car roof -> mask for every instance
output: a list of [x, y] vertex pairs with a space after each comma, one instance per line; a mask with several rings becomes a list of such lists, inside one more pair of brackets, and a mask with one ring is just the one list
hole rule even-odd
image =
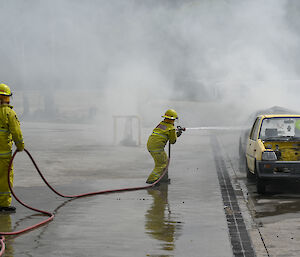
[[300, 115], [298, 114], [269, 114], [263, 115], [264, 114], [260, 115], [257, 117], [270, 118], [291, 118], [295, 117], [296, 118], [300, 118]]
[[289, 114], [287, 115], [293, 114], [297, 115], [298, 113], [300, 116], [300, 113], [294, 110], [292, 110], [279, 106], [273, 106], [273, 107], [266, 109], [262, 110], [258, 110], [248, 116], [244, 123], [250, 126], [251, 125], [252, 125], [256, 118], [260, 116], [261, 115], [265, 116], [266, 115], [282, 115]]

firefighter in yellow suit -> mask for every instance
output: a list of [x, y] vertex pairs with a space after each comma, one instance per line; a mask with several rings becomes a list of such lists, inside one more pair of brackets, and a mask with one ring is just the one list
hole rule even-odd
[[[165, 116], [161, 116], [165, 119], [159, 123], [148, 138], [147, 147], [148, 150], [155, 162], [155, 166], [152, 172], [147, 179], [146, 183], [151, 184], [158, 180], [164, 171], [167, 166], [168, 162], [168, 158], [164, 148], [168, 141], [172, 144], [175, 144], [178, 137], [181, 135], [182, 131], [176, 131], [174, 124], [175, 120], [179, 118], [175, 110], [170, 109], [166, 111]], [[168, 175], [167, 173], [161, 181], [164, 182], [168, 182]]]
[[[24, 148], [24, 143], [19, 121], [15, 112], [10, 104], [10, 96], [12, 96], [11, 90], [8, 86], [4, 84], [0, 84], [0, 212], [15, 212], [15, 207], [11, 206], [11, 193], [8, 184], [8, 169], [12, 154], [12, 145], [14, 141], [18, 151], [22, 151]], [[13, 182], [13, 167], [11, 167], [10, 179], [11, 185]]]

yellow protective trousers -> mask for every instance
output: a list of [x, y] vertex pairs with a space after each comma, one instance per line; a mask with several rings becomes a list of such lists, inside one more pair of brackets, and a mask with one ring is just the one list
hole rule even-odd
[[[0, 157], [0, 207], [9, 207], [11, 203], [12, 197], [11, 199], [11, 194], [8, 183], [8, 169], [10, 161], [10, 158], [5, 158], [1, 159]], [[13, 167], [11, 167], [10, 177], [10, 181], [12, 185], [13, 183]]]
[[[165, 151], [161, 151], [159, 152], [150, 152], [151, 155], [154, 160], [155, 164], [155, 166], [152, 172], [149, 176], [146, 182], [147, 183], [153, 183], [158, 179], [160, 178], [164, 171], [167, 167], [168, 163], [168, 159], [167, 155]], [[162, 181], [166, 181], [168, 180], [168, 176], [167, 172], [162, 180]]]

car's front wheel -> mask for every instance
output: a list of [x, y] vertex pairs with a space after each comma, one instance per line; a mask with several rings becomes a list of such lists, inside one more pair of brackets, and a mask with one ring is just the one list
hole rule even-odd
[[265, 194], [266, 190], [266, 182], [262, 179], [257, 176], [256, 179], [256, 183], [257, 193], [260, 194]]
[[257, 171], [256, 164], [256, 160], [255, 162], [255, 168], [254, 173], [256, 177], [256, 183], [257, 193], [260, 194], [265, 194], [266, 192], [266, 181], [264, 179], [260, 178], [259, 173]]

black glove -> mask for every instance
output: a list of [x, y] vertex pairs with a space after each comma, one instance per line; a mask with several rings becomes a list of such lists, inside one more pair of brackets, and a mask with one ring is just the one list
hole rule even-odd
[[182, 133], [182, 130], [178, 130], [176, 133], [177, 137], [180, 137]]

